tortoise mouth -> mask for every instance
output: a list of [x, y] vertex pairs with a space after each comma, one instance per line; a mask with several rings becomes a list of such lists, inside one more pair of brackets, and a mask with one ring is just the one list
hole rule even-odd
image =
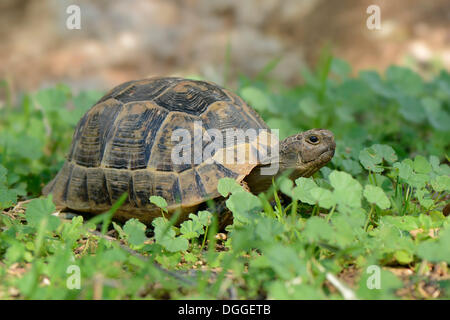
[[311, 163], [315, 162], [322, 163], [326, 163], [330, 161], [333, 157], [335, 153], [335, 148], [334, 146], [330, 146], [322, 151], [322, 152], [317, 158], [306, 161], [303, 161], [303, 163]]
[[330, 161], [333, 157], [335, 153], [335, 149], [334, 147], [330, 147], [324, 151], [319, 157], [320, 160], [325, 160], [326, 162]]
[[303, 163], [306, 164], [307, 169], [300, 175], [304, 177], [309, 177], [328, 163], [333, 157], [335, 152], [334, 148], [329, 148], [320, 154], [320, 156], [313, 160], [308, 161]]

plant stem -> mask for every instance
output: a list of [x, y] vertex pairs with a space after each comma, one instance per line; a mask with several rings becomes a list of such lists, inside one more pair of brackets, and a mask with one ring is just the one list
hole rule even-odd
[[367, 217], [366, 224], [365, 222], [364, 230], [367, 231], [369, 223], [371, 220], [371, 216], [374, 208], [374, 204], [371, 204], [371, 208], [369, 213]]
[[332, 208], [331, 212], [329, 213], [327, 218], [327, 222], [329, 222], [335, 210], [336, 206], [336, 203]]

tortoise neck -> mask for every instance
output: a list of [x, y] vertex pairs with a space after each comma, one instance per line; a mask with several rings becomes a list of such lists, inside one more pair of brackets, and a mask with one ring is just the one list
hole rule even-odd
[[250, 190], [253, 194], [258, 194], [262, 192], [264, 192], [268, 190], [272, 184], [272, 181], [275, 175], [263, 175], [260, 170], [264, 168], [264, 167], [268, 167], [270, 165], [264, 166], [266, 165], [261, 165], [256, 167], [246, 176], [244, 180], [247, 184]]
[[290, 141], [297, 136], [292, 136], [280, 141], [280, 148], [278, 162], [278, 170], [267, 170], [274, 164], [264, 164], [256, 166], [244, 180], [253, 194], [258, 194], [267, 191], [272, 185], [272, 180], [284, 174], [293, 180], [303, 175], [303, 172], [298, 168], [296, 166], [297, 155], [293, 152], [289, 152], [289, 146], [292, 142]]

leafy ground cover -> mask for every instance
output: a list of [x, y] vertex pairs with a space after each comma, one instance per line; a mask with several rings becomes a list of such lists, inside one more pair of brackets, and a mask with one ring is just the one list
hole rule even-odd
[[305, 83], [295, 87], [287, 87], [270, 79], [271, 64], [254, 80], [241, 76], [235, 91], [257, 110], [272, 128], [280, 128], [280, 138], [314, 127], [331, 129], [336, 135], [337, 149], [334, 159], [311, 178], [300, 178], [293, 182], [284, 178], [278, 179], [271, 190], [258, 196], [248, 193], [232, 180], [222, 179], [218, 187], [234, 217], [234, 223], [223, 233], [218, 233], [214, 209], [191, 214], [188, 220], [177, 226], [166, 216], [166, 200], [154, 196], [150, 200], [161, 208], [161, 216], [147, 226], [133, 218], [122, 225], [113, 221], [114, 210], [125, 200], [125, 194], [109, 212], [95, 217], [58, 213], [50, 198], [39, 197], [42, 188], [56, 173], [61, 166], [71, 141], [74, 126], [85, 111], [102, 96], [101, 92], [85, 91], [75, 95], [65, 84], [13, 97], [5, 81], [2, 86], [6, 99], [0, 111], [0, 299], [175, 299], [179, 298], [238, 299], [449, 299], [450, 228], [449, 207], [450, 173], [448, 154], [450, 142], [450, 73], [443, 71], [427, 81], [408, 68], [392, 66], [382, 74], [366, 70], [353, 77], [347, 62], [324, 55], [315, 70], [301, 70]]

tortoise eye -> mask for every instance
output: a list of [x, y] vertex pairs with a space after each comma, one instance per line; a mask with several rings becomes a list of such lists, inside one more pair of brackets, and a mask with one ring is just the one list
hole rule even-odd
[[312, 135], [308, 137], [308, 141], [313, 144], [318, 144], [320, 141], [319, 137], [315, 136], [316, 135]]

